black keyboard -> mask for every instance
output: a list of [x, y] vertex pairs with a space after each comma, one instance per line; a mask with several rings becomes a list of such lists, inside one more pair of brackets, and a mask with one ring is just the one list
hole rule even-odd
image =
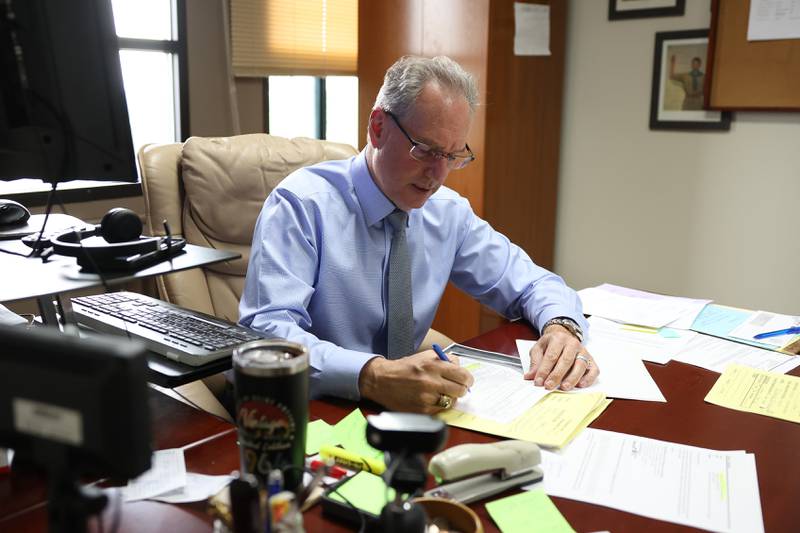
[[206, 314], [190, 310], [139, 294], [128, 292], [117, 292], [92, 296], [71, 298], [74, 315], [78, 323], [100, 332], [124, 335], [141, 340], [153, 351], [175, 360], [194, 366], [198, 366], [220, 358], [230, 356], [234, 348], [242, 343], [263, 338], [259, 333], [249, 329]]

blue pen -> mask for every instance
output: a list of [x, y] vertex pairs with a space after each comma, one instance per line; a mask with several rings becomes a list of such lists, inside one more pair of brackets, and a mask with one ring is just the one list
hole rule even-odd
[[774, 331], [761, 333], [754, 336], [753, 339], [762, 339], [776, 336], [792, 334], [800, 333], [800, 326], [797, 326], [788, 328]]
[[445, 362], [451, 362], [447, 356], [444, 352], [440, 345], [439, 345], [435, 343], [431, 345], [433, 349], [436, 353], [439, 358], [440, 359]]

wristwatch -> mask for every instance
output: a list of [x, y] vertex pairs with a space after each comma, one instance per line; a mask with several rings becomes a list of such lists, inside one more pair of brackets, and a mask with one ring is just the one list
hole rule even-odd
[[566, 317], [556, 317], [547, 321], [541, 329], [542, 334], [550, 325], [559, 325], [565, 328], [581, 342], [583, 342], [583, 332], [581, 328], [573, 319]]

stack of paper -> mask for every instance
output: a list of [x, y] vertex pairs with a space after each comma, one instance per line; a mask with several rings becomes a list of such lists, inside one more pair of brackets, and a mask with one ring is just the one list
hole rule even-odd
[[127, 486], [122, 489], [124, 500], [128, 502], [146, 499], [158, 500], [168, 503], [184, 503], [202, 501], [217, 493], [231, 481], [231, 477], [227, 475], [215, 476], [187, 473], [182, 449], [168, 449], [156, 451], [151, 459], [151, 469], [135, 479], [130, 481]]
[[[458, 401], [453, 409], [440, 413], [440, 418], [450, 425], [510, 438], [530, 441], [547, 447], [559, 447], [564, 445], [601, 414], [610, 403], [602, 393], [579, 395], [554, 392], [550, 393], [540, 387], [534, 387], [531, 381], [524, 380], [519, 373], [488, 363], [461, 358], [461, 365], [470, 368], [476, 378], [469, 394]], [[510, 402], [517, 398], [524, 406], [524, 410]], [[473, 400], [479, 398], [480, 402]]]
[[578, 294], [582, 301], [584, 313], [609, 319], [619, 322], [658, 328], [668, 325], [673, 328], [689, 329], [697, 316], [711, 300], [704, 300], [660, 295], [609, 284], [603, 284], [599, 286], [580, 290]]
[[592, 354], [597, 353], [621, 356], [632, 356], [642, 360], [662, 364], [669, 362], [697, 333], [690, 331], [664, 328], [658, 329], [632, 326], [593, 316], [588, 319], [590, 326], [588, 348]]
[[[637, 357], [605, 350], [600, 347], [596, 350], [591, 338], [587, 347], [600, 369], [600, 376], [590, 387], [573, 389], [570, 393], [584, 394], [602, 392], [604, 396], [621, 399], [633, 399], [637, 400], [665, 402], [666, 400], [641, 360]], [[523, 372], [527, 372], [530, 367], [530, 358], [528, 354], [536, 341], [517, 339], [517, 345], [523, 367]], [[526, 383], [532, 384], [530, 380]]]
[[727, 367], [705, 398], [707, 402], [736, 410], [754, 413], [790, 421], [800, 423], [800, 378], [768, 372], [734, 364]]
[[[547, 494], [605, 506], [652, 518], [715, 531], [753, 533], [764, 531], [754, 455], [739, 451], [718, 451], [596, 429], [587, 429], [566, 448], [558, 453], [543, 451], [544, 489]], [[542, 482], [529, 487], [540, 488]]]
[[[770, 313], [763, 315], [759, 312], [743, 309], [713, 304], [707, 306], [695, 320], [691, 327], [694, 331], [770, 350], [777, 350], [781, 347], [766, 341], [771, 339], [754, 340], [751, 336], [761, 332], [769, 331], [762, 322], [773, 322], [773, 317], [779, 317], [779, 320], [798, 318], [785, 315], [777, 315]], [[791, 344], [791, 337], [783, 336], [778, 338], [784, 345]], [[792, 350], [786, 353], [794, 353]]]
[[746, 345], [707, 335], [697, 335], [689, 341], [685, 347], [672, 358], [678, 361], [721, 373], [731, 364], [737, 364], [771, 372], [785, 373], [800, 365], [800, 357]]

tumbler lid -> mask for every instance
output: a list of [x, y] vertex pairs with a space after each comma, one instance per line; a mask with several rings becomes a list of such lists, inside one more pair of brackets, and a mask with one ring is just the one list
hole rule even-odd
[[246, 375], [263, 376], [292, 375], [308, 369], [308, 351], [303, 345], [283, 340], [273, 339], [271, 340], [257, 340], [243, 344], [234, 349], [233, 356], [233, 364], [234, 368]]

